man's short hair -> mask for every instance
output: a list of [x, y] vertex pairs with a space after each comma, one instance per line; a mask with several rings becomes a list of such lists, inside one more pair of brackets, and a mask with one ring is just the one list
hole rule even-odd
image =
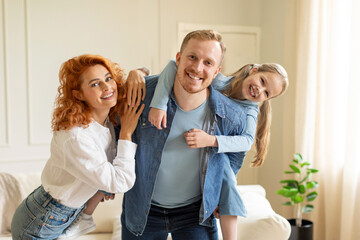
[[226, 51], [226, 47], [224, 43], [222, 41], [222, 36], [219, 32], [212, 30], [196, 30], [187, 34], [183, 40], [180, 50], [180, 53], [184, 52], [183, 51], [190, 39], [205, 40], [213, 40], [219, 42], [222, 52], [221, 59], [221, 63], [223, 59]]

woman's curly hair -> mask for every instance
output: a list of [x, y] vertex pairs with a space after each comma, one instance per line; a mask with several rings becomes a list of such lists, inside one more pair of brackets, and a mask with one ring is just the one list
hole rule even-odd
[[68, 130], [76, 126], [87, 126], [91, 121], [92, 116], [89, 108], [85, 102], [77, 99], [73, 94], [73, 90], [80, 90], [81, 84], [82, 83], [80, 79], [81, 74], [89, 67], [99, 64], [103, 65], [111, 74], [117, 85], [118, 95], [117, 104], [110, 109], [109, 116], [110, 121], [117, 125], [118, 122], [116, 117], [120, 112], [124, 102], [123, 97], [125, 77], [125, 71], [117, 64], [101, 56], [97, 55], [84, 54], [70, 59], [63, 63], [59, 72], [59, 79], [60, 85], [58, 88], [58, 93], [55, 102], [55, 107], [52, 119], [52, 131]]

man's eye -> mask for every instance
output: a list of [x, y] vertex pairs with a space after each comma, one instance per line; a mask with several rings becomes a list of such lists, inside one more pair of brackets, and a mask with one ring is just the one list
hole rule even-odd
[[261, 82], [264, 83], [264, 79], [262, 78], [261, 77]]

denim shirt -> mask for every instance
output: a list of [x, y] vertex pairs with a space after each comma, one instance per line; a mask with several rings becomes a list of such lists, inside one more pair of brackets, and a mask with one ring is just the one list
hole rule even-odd
[[[139, 119], [138, 125], [133, 135], [133, 141], [138, 144], [137, 152], [135, 157], [136, 161], [135, 166], [136, 180], [133, 188], [124, 194], [123, 205], [123, 212], [127, 229], [137, 236], [142, 234], [146, 226], [147, 218], [151, 205], [152, 196], [156, 179], [160, 164], [162, 152], [172, 124], [177, 107], [173, 93], [167, 105], [167, 128], [159, 130], [148, 121], [148, 116], [150, 109], [150, 103], [152, 99], [158, 79], [158, 75], [152, 76], [146, 78], [146, 96], [144, 100], [145, 108]], [[201, 208], [199, 214], [201, 225], [210, 226], [214, 225], [214, 218], [210, 218], [213, 212], [218, 205], [223, 175], [224, 161], [230, 161], [235, 175], [241, 167], [245, 156], [245, 152], [233, 153], [217, 153], [217, 148], [204, 148], [201, 155], [201, 181], [203, 194]], [[210, 134], [225, 135], [241, 135], [245, 128], [246, 115], [244, 109], [236, 103], [225, 97], [210, 86], [209, 105], [212, 114], [211, 119], [204, 130]]]

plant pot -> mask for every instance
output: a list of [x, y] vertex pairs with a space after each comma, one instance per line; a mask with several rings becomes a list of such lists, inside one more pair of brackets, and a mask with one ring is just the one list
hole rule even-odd
[[289, 223], [290, 221], [291, 229], [291, 234], [289, 240], [313, 240], [313, 222], [312, 222], [308, 220], [302, 220], [302, 226], [300, 227], [296, 226], [296, 220], [294, 219], [288, 219]]

